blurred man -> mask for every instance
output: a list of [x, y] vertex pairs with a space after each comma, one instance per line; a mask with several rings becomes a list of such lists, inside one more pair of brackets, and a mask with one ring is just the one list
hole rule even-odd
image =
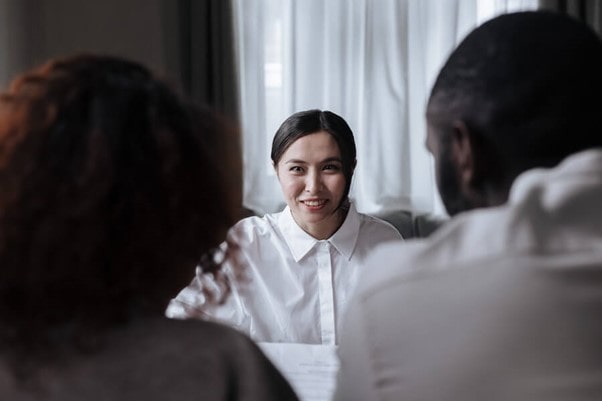
[[602, 400], [602, 149], [602, 43], [592, 30], [567, 16], [546, 12], [525, 12], [498, 16], [474, 30], [459, 45], [442, 68], [432, 90], [426, 113], [428, 126], [427, 147], [434, 156], [438, 188], [449, 214], [455, 217], [429, 239], [411, 243], [386, 245], [370, 260], [348, 312], [339, 350], [341, 362], [336, 399], [341, 401], [364, 400]]

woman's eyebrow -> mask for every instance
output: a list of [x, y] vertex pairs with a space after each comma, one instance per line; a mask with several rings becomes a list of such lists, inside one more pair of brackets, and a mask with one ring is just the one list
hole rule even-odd
[[[325, 159], [320, 161], [319, 163], [336, 162], [342, 163], [342, 161], [340, 157], [329, 157]], [[300, 159], [289, 159], [284, 162], [286, 164], [308, 164], [308, 162]]]
[[300, 159], [290, 159], [285, 161], [286, 164], [292, 163], [295, 164], [307, 164], [307, 162]]
[[[326, 159], [322, 160], [319, 161], [320, 164], [324, 163], [328, 163], [335, 162], [341, 163], [343, 162], [340, 157], [332, 156], [334, 157], [327, 157]], [[299, 159], [289, 159], [284, 161], [285, 164], [309, 164], [307, 161]]]
[[330, 157], [323, 160], [322, 163], [331, 162], [342, 162], [341, 158], [339, 157]]

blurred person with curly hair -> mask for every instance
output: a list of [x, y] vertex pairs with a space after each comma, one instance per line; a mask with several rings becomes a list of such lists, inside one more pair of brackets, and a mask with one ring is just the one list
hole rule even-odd
[[32, 400], [293, 400], [297, 399], [287, 382], [248, 337], [222, 325], [201, 321], [176, 321], [162, 316], [170, 297], [188, 281], [190, 269], [203, 257], [213, 262], [202, 265], [218, 277], [223, 257], [217, 247], [239, 215], [240, 190], [236, 185], [240, 162], [236, 128], [210, 110], [196, 105], [137, 63], [110, 56], [80, 55], [54, 60], [18, 77], [0, 99], [0, 400]]

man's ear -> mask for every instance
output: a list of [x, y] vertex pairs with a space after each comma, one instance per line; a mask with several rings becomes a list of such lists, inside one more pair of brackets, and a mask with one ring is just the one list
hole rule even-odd
[[465, 197], [470, 200], [472, 204], [478, 207], [499, 205], [506, 202], [512, 180], [508, 180], [507, 174], [496, 150], [491, 143], [482, 135], [459, 120], [452, 124], [453, 130], [451, 144], [451, 151], [461, 189]]
[[479, 149], [477, 149], [478, 143], [475, 139], [474, 134], [463, 121], [459, 120], [453, 123], [452, 127], [451, 150], [453, 159], [455, 163], [462, 188], [468, 190], [473, 187], [475, 179], [479, 176], [482, 167], [479, 162], [480, 158], [478, 156]]
[[487, 189], [495, 182], [496, 177], [500, 176], [500, 172], [501, 166], [493, 150], [479, 133], [467, 125], [464, 121], [458, 120], [453, 123], [452, 127], [453, 129], [451, 147], [452, 155], [456, 168], [461, 187], [466, 196], [472, 198], [474, 204], [482, 205], [491, 205], [499, 201], [493, 201], [491, 197], [491, 189]]

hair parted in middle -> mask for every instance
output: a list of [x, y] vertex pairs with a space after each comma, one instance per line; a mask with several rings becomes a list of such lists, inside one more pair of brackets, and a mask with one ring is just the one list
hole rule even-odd
[[286, 119], [277, 130], [272, 141], [271, 159], [275, 167], [278, 164], [282, 156], [290, 146], [294, 142], [301, 137], [322, 131], [329, 133], [335, 140], [341, 154], [344, 175], [346, 180], [346, 185], [343, 200], [347, 200], [351, 186], [353, 174], [356, 164], [357, 152], [353, 132], [345, 120], [340, 116], [330, 111], [324, 111], [317, 109], [302, 111], [293, 114]]

